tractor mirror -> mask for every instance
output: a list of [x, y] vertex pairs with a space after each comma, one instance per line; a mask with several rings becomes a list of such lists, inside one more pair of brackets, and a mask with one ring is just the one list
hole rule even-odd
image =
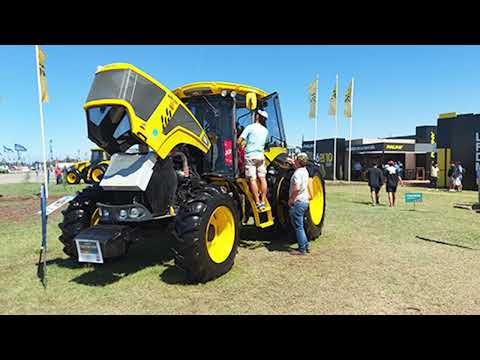
[[257, 98], [255, 93], [247, 93], [246, 96], [246, 107], [250, 110], [255, 110], [257, 107]]

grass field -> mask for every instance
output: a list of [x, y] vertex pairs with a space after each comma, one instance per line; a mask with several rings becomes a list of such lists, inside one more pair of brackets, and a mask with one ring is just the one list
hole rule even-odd
[[[241, 234], [241, 242], [234, 269], [224, 276], [205, 285], [184, 285], [182, 272], [174, 267], [170, 251], [171, 239], [164, 236], [133, 244], [127, 257], [103, 266], [80, 265], [66, 258], [57, 239], [59, 233], [60, 211], [49, 217], [48, 229], [49, 243], [48, 289], [44, 290], [36, 276], [40, 231], [38, 184], [0, 185], [0, 314], [447, 314], [480, 314], [480, 245], [479, 226], [480, 214], [452, 207], [456, 203], [474, 203], [477, 198], [477, 193], [465, 191], [461, 193], [436, 192], [421, 188], [399, 188], [398, 207], [392, 209], [385, 206], [372, 207], [368, 203], [369, 197], [367, 185], [327, 185], [327, 215], [323, 235], [311, 245], [312, 253], [304, 257], [291, 257], [287, 251], [292, 245], [285, 239], [277, 239], [248, 227]], [[404, 204], [403, 195], [406, 190], [424, 192], [424, 202], [413, 211], [411, 205]], [[81, 187], [50, 186], [51, 201], [65, 193], [73, 193]], [[382, 192], [382, 201], [386, 203], [386, 194]]]

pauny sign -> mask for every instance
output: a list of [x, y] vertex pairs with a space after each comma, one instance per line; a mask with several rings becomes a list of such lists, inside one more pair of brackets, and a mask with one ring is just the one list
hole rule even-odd
[[[374, 144], [368, 144], [352, 146], [352, 152], [368, 152], [372, 151], [403, 152], [412, 152], [416, 149], [414, 144], [403, 144], [381, 143], [376, 143]], [[348, 147], [347, 150], [348, 152]]]

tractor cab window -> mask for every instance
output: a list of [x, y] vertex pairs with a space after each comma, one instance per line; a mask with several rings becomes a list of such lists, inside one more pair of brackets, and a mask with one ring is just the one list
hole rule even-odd
[[94, 164], [98, 163], [102, 161], [109, 160], [110, 156], [105, 152], [101, 151], [92, 151], [91, 158], [91, 163]]
[[233, 133], [234, 135], [232, 118], [233, 114], [233, 100], [228, 97], [223, 97], [220, 95], [213, 96], [197, 96], [184, 101], [187, 106], [204, 129], [212, 144], [210, 151], [206, 154], [203, 162], [201, 171], [204, 173], [210, 172], [227, 175], [233, 174]]
[[271, 147], [286, 147], [286, 141], [282, 118], [280, 108], [279, 102], [279, 98], [277, 93], [273, 93], [265, 98], [260, 102], [259, 108], [266, 111], [268, 113], [267, 126], [268, 132], [267, 145]]

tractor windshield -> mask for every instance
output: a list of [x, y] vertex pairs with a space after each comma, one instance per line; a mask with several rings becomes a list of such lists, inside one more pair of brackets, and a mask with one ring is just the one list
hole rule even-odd
[[208, 136], [212, 144], [210, 151], [205, 155], [206, 159], [203, 165], [203, 172], [211, 172], [228, 175], [233, 173], [234, 160], [232, 150], [234, 149], [233, 126], [233, 102], [232, 98], [219, 95], [205, 97], [204, 96], [194, 97], [184, 101], [195, 117], [201, 124]]
[[122, 69], [120, 70], [110, 70], [97, 73], [87, 99], [87, 102], [96, 100], [115, 99], [120, 99], [128, 101], [132, 106], [137, 116], [144, 120], [148, 120], [165, 95], [165, 91], [139, 74], [129, 69]]

